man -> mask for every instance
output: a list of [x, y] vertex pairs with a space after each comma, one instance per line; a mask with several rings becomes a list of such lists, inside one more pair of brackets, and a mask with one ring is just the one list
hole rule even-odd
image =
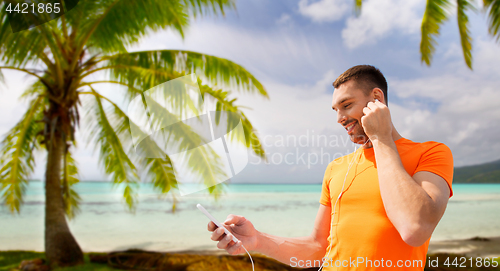
[[451, 187], [453, 171], [452, 152], [443, 144], [434, 142], [416, 143], [402, 137], [393, 126], [387, 103], [387, 83], [381, 72], [373, 66], [359, 65], [347, 70], [335, 80], [332, 107], [337, 113], [337, 122], [345, 128], [352, 142], [362, 145], [360, 149], [329, 164], [325, 173], [319, 208], [312, 235], [300, 238], [287, 238], [274, 236], [256, 231], [251, 222], [240, 216], [229, 215], [224, 224], [239, 241], [235, 243], [210, 221], [208, 230], [213, 231], [211, 239], [218, 242], [217, 247], [226, 250], [231, 254], [245, 253], [242, 244], [246, 249], [262, 253], [287, 264], [298, 267], [323, 266], [323, 270], [364, 270], [385, 269], [424, 270], [426, 254], [431, 235], [442, 216], [452, 192]]

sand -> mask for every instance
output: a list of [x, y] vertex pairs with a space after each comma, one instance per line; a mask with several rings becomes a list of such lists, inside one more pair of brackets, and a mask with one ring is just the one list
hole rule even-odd
[[469, 257], [500, 257], [500, 237], [482, 238], [484, 237], [476, 237], [469, 239], [461, 240], [457, 240], [441, 241], [431, 242], [429, 246], [428, 254], [443, 253], [450, 253], [463, 254]]

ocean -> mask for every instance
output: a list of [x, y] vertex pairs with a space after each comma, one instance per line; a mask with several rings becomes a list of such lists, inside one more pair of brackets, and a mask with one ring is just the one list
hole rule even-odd
[[[221, 222], [231, 213], [246, 216], [259, 231], [281, 236], [294, 237], [305, 236], [311, 233], [318, 207], [321, 188], [321, 184], [296, 184], [228, 184], [226, 193], [217, 200], [203, 192], [184, 196], [177, 195], [177, 211], [172, 212], [172, 196], [160, 197], [150, 184], [141, 184], [138, 194], [139, 203], [134, 213], [129, 212], [122, 198], [122, 189], [107, 182], [81, 182], [74, 187], [82, 198], [81, 213], [69, 223], [71, 230], [84, 251], [107, 251], [124, 250], [132, 248], [160, 251], [199, 250], [216, 250], [216, 243], [210, 240], [210, 234], [206, 228], [209, 220], [196, 208], [196, 204], [200, 203]], [[478, 236], [485, 237], [500, 236], [500, 184], [454, 184], [454, 195], [450, 200], [446, 212], [434, 233], [431, 241], [462, 239]], [[43, 250], [44, 216], [44, 182], [30, 182], [20, 214], [11, 214], [6, 206], [0, 206], [0, 250]]]

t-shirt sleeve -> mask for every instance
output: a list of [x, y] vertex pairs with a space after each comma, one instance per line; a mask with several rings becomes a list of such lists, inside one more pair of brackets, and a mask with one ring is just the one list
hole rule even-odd
[[331, 173], [332, 162], [327, 167], [323, 180], [322, 185], [322, 190], [320, 200], [319, 199], [320, 204], [327, 206], [331, 206], [330, 195], [330, 191], [329, 186], [331, 178], [330, 179]]
[[453, 158], [451, 150], [444, 144], [439, 143], [434, 146], [430, 148], [422, 154], [420, 161], [415, 172], [424, 171], [431, 172], [440, 176], [446, 181], [449, 187], [450, 191], [450, 198], [453, 194], [452, 188], [453, 172], [454, 170], [453, 165]]

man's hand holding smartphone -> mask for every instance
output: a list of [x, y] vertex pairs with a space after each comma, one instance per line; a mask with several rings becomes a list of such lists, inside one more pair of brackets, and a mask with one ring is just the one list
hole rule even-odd
[[[255, 250], [257, 247], [257, 241], [259, 233], [254, 227], [252, 223], [248, 220], [242, 216], [232, 215], [231, 213], [227, 218], [222, 224], [225, 228], [231, 232], [229, 235], [224, 233], [224, 230], [217, 227], [214, 222], [210, 221], [207, 227], [208, 231], [212, 232], [211, 239], [214, 241], [218, 241], [217, 246], [220, 249], [225, 249], [229, 254], [234, 255], [245, 253], [245, 251], [242, 247], [242, 243], [248, 251]], [[231, 233], [239, 240], [236, 244], [232, 239]]]

